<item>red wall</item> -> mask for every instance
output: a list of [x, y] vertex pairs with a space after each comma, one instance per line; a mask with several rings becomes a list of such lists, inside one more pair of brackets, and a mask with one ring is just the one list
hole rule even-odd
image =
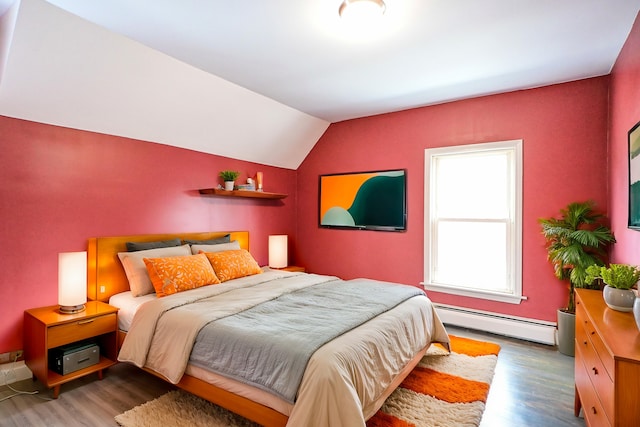
[[[290, 234], [290, 262], [305, 266], [312, 272], [335, 274], [347, 278], [363, 276], [417, 285], [423, 279], [423, 236], [424, 148], [514, 139], [524, 139], [524, 229], [523, 280], [527, 300], [517, 306], [430, 292], [434, 301], [539, 319], [555, 321], [555, 309], [566, 304], [566, 291], [552, 275], [536, 219], [554, 215], [570, 201], [592, 199], [610, 215], [618, 243], [614, 247], [613, 260], [639, 264], [640, 232], [627, 230], [627, 132], [640, 118], [640, 25], [636, 23], [610, 77], [602, 77], [530, 90], [490, 96], [332, 124], [297, 172], [145, 142], [0, 117], [0, 230], [2, 235], [0, 293], [0, 353], [22, 348], [22, 310], [57, 303], [57, 252], [85, 250], [87, 237], [146, 233], [238, 229], [251, 231], [251, 251], [261, 264], [267, 263], [267, 235], [277, 233]], [[408, 169], [408, 230], [404, 233], [318, 229], [317, 223], [318, 174], [393, 168]], [[201, 197], [196, 189], [218, 185], [217, 172], [232, 167], [247, 175], [263, 170], [267, 190], [290, 194], [281, 202]]]
[[[557, 308], [566, 306], [567, 290], [554, 278], [536, 218], [552, 216], [570, 202], [592, 199], [606, 212], [607, 206], [607, 152], [608, 76], [530, 90], [501, 94], [337, 123], [329, 128], [298, 170], [298, 241], [302, 243], [297, 256], [300, 262], [313, 272], [334, 274], [345, 278], [366, 277], [418, 285], [423, 279], [424, 149], [435, 147], [517, 139], [523, 139], [524, 156], [523, 294], [529, 299], [517, 305], [429, 292], [433, 301], [555, 322]], [[408, 174], [408, 229], [405, 233], [324, 229], [318, 227], [318, 174], [406, 167]]]
[[608, 174], [610, 190], [610, 209], [612, 226], [617, 242], [613, 247], [612, 256], [612, 262], [626, 263], [640, 265], [640, 231], [635, 231], [627, 228], [628, 218], [628, 132], [640, 119], [640, 21], [636, 17], [636, 21], [611, 73], [610, 108], [609, 172]]
[[[0, 116], [0, 258], [1, 262], [0, 287], [0, 353], [22, 349], [22, 319], [24, 309], [57, 304], [57, 254], [61, 252], [86, 250], [88, 237], [153, 233], [222, 230], [250, 230], [250, 250], [261, 265], [268, 262], [268, 234], [294, 234], [296, 218], [296, 188], [295, 171], [255, 164], [152, 143], [35, 123]], [[276, 201], [253, 199], [237, 199], [200, 196], [196, 189], [218, 186], [218, 172], [224, 169], [237, 169], [242, 173], [240, 181], [260, 170], [264, 172], [265, 190], [290, 194], [286, 199]], [[295, 251], [295, 239], [290, 238], [290, 245]]]

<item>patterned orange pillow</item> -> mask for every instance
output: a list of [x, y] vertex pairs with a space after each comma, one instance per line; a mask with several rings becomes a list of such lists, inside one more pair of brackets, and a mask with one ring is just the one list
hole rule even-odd
[[213, 267], [216, 275], [221, 282], [246, 276], [263, 273], [258, 264], [252, 256], [247, 250], [242, 249], [238, 250], [232, 250], [212, 253], [204, 252], [199, 253], [204, 253]]
[[186, 256], [178, 256], [163, 258], [143, 258], [145, 264], [154, 288], [158, 297], [162, 297], [168, 295], [196, 288], [207, 285], [220, 283], [220, 282], [206, 256], [202, 255], [190, 255]]

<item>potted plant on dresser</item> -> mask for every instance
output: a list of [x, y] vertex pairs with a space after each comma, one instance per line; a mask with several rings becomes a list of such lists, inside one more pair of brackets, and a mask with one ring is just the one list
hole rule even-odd
[[587, 275], [586, 282], [591, 283], [597, 279], [601, 279], [605, 284], [603, 295], [605, 302], [609, 308], [619, 311], [628, 312], [632, 312], [636, 295], [631, 288], [640, 280], [640, 269], [635, 266], [624, 264], [617, 264], [611, 263], [609, 267], [594, 265], [587, 268]]
[[553, 267], [555, 276], [568, 288], [568, 302], [566, 307], [558, 309], [558, 350], [562, 353], [570, 356], [574, 356], [575, 322], [575, 312], [574, 291], [575, 287], [597, 287], [587, 281], [587, 268], [592, 265], [601, 266], [605, 264], [607, 246], [616, 241], [609, 228], [603, 224], [605, 218], [602, 214], [595, 212], [595, 203], [591, 201], [570, 203], [566, 208], [560, 210], [560, 218], [540, 218], [539, 220], [547, 245], [548, 258]]

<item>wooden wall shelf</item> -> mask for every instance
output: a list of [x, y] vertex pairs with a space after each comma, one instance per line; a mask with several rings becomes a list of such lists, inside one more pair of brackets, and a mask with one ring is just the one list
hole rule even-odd
[[199, 189], [199, 193], [204, 195], [208, 195], [230, 197], [254, 198], [265, 199], [282, 199], [287, 197], [287, 194], [274, 193], [259, 191], [241, 190], [227, 191], [222, 189], [214, 188], [209, 188], [207, 189]]

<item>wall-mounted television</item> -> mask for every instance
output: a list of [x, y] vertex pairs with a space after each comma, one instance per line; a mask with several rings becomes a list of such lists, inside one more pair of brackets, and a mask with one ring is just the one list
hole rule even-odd
[[407, 212], [406, 170], [402, 169], [390, 170], [319, 175], [319, 227], [391, 231], [406, 231]]

